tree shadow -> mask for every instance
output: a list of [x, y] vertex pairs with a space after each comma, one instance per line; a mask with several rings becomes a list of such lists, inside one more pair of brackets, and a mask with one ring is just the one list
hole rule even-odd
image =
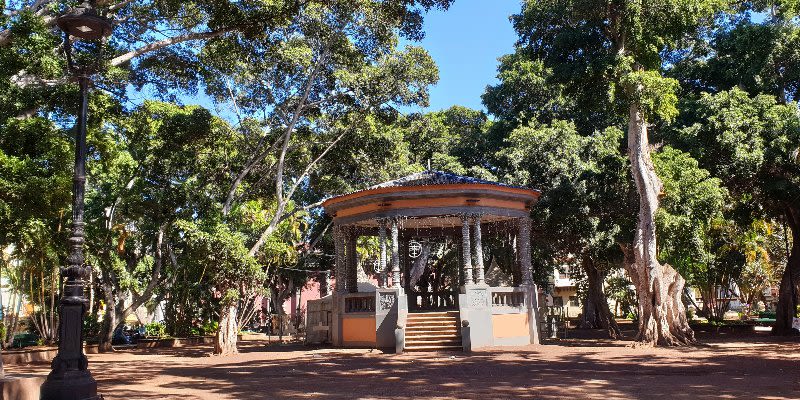
[[[642, 398], [666, 395], [672, 398], [771, 397], [792, 397], [800, 393], [800, 386], [795, 375], [798, 363], [796, 343], [783, 343], [766, 340], [758, 346], [718, 347], [687, 352], [683, 349], [634, 349], [612, 343], [595, 343], [591, 345], [561, 344], [507, 349], [490, 349], [469, 353], [423, 353], [390, 355], [377, 352], [284, 346], [253, 347], [245, 350], [248, 356], [283, 351], [286, 359], [255, 358], [228, 362], [220, 357], [211, 365], [176, 365], [168, 363], [153, 365], [149, 371], [137, 368], [122, 380], [104, 373], [100, 379], [102, 387], [125, 386], [122, 391], [113, 390], [107, 398], [165, 399], [164, 391], [183, 398], [223, 398], [246, 399], [282, 398], [315, 398], [334, 399], [375, 398], [380, 399], [418, 397], [426, 398]], [[171, 379], [161, 385], [162, 394], [149, 394], [142, 390], [128, 388], [126, 382], [137, 381], [146, 382], [152, 372]], [[794, 357], [774, 358], [775, 351], [794, 350]], [[116, 367], [95, 364], [95, 369], [108, 367], [112, 373]]]

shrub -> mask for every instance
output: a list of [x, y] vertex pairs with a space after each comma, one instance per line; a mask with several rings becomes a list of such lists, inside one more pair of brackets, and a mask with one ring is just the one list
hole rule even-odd
[[217, 321], [208, 321], [203, 324], [202, 329], [204, 335], [212, 335], [216, 334], [219, 329], [219, 322]]
[[160, 322], [153, 322], [145, 325], [145, 337], [156, 337], [160, 338], [166, 336], [166, 328], [164, 324]]

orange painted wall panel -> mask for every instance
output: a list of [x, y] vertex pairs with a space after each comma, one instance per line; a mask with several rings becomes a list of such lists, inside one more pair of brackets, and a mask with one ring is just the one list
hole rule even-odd
[[528, 313], [522, 314], [501, 314], [492, 316], [493, 336], [497, 338], [528, 336], [529, 335], [528, 320]]
[[364, 318], [349, 318], [345, 317], [343, 320], [342, 331], [342, 337], [345, 344], [349, 342], [370, 343], [376, 343], [376, 323], [374, 317]]

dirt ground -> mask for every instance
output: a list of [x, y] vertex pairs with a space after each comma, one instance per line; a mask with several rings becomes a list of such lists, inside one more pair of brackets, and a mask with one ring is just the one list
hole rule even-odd
[[[540, 346], [489, 349], [472, 353], [443, 353], [385, 354], [377, 350], [312, 348], [297, 344], [286, 345], [245, 342], [240, 345], [241, 354], [229, 357], [212, 357], [208, 346], [167, 349], [135, 349], [106, 354], [89, 355], [90, 367], [98, 383], [99, 391], [108, 399], [271, 399], [275, 398], [360, 399], [421, 398], [429, 399], [582, 398], [748, 398], [800, 398], [800, 338], [777, 339], [765, 334], [752, 333], [734, 336], [699, 334], [701, 345], [690, 349], [633, 348], [627, 341], [615, 342], [597, 339], [574, 339], [554, 341]], [[6, 366], [7, 372], [47, 372], [48, 364]]]

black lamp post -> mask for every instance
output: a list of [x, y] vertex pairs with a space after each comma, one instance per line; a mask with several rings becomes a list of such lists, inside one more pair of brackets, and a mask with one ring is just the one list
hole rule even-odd
[[[59, 344], [58, 353], [51, 363], [51, 371], [41, 388], [41, 400], [82, 400], [99, 399], [96, 382], [88, 369], [88, 362], [83, 350], [83, 320], [87, 307], [87, 301], [84, 295], [85, 284], [91, 269], [85, 264], [83, 252], [84, 238], [84, 224], [83, 220], [86, 171], [86, 140], [88, 97], [91, 74], [95, 72], [102, 61], [102, 40], [110, 35], [112, 30], [111, 21], [97, 14], [90, 0], [86, 1], [58, 19], [57, 24], [64, 33], [64, 45], [69, 71], [78, 81], [80, 88], [80, 106], [77, 121], [74, 176], [73, 181], [73, 202], [72, 231], [69, 240], [69, 253], [66, 267], [62, 269], [62, 277], [66, 278], [59, 306]], [[76, 49], [82, 53], [74, 54]]]

